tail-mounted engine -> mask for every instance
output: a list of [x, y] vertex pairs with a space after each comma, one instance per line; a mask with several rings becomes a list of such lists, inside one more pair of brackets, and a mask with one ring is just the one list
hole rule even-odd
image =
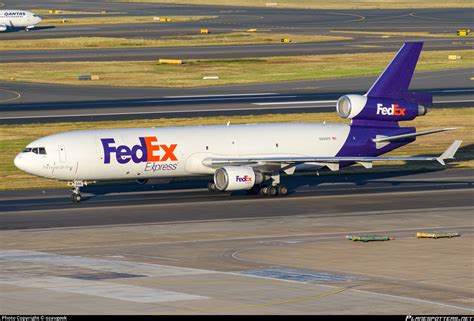
[[337, 105], [337, 112], [340, 117], [355, 120], [388, 121], [394, 122], [406, 120], [411, 120], [419, 116], [425, 115], [430, 109], [426, 107], [413, 102], [401, 99], [389, 99], [370, 97], [359, 95], [347, 95], [339, 98]]
[[337, 104], [337, 112], [340, 117], [350, 119], [360, 123], [384, 121], [386, 122], [397, 123], [398, 121], [411, 120], [419, 116], [425, 115], [429, 110], [426, 106], [432, 106], [432, 95], [427, 93], [417, 93], [409, 91], [409, 86], [419, 57], [423, 46], [423, 42], [412, 42], [410, 43], [405, 43], [399, 51], [365, 95], [348, 95], [340, 97]]

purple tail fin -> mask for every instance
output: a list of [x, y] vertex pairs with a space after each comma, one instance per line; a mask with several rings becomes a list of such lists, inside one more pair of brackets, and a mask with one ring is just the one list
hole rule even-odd
[[406, 42], [393, 59], [366, 94], [367, 97], [394, 99], [404, 99], [428, 106], [432, 104], [432, 96], [427, 94], [417, 94], [409, 92], [408, 90], [423, 44], [422, 42]]

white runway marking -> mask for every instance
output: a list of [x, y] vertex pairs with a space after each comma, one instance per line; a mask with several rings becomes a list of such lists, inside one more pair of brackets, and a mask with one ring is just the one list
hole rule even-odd
[[[186, 99], [163, 100], [148, 100], [143, 102], [152, 103], [159, 103], [164, 102], [162, 103], [179, 102], [203, 102], [210, 101], [231, 100], [247, 100], [255, 97], [228, 97], [229, 98], [223, 97], [219, 97], [217, 98], [211, 98], [201, 99], [197, 98], [193, 99], [192, 98]], [[294, 95], [288, 95], [286, 96], [279, 96], [261, 97], [263, 100], [263, 98], [268, 99], [291, 98], [298, 97]]]
[[116, 261], [90, 258], [78, 256], [71, 256], [40, 252], [23, 250], [2, 250], [0, 253], [0, 262], [16, 261], [34, 264], [47, 264], [57, 266], [65, 266], [109, 272], [133, 274], [147, 276], [151, 277], [166, 276], [193, 275], [211, 273], [210, 271], [194, 269], [174, 267], [163, 266], [155, 264], [140, 263], [121, 261]]
[[3, 99], [0, 100], [0, 103], [10, 102], [18, 99], [21, 98], [21, 94], [19, 92], [7, 89], [1, 88], [0, 87], [0, 91], [6, 92], [14, 95], [12, 96], [14, 97]]
[[107, 282], [99, 281], [92, 281], [61, 277], [47, 276], [29, 277], [23, 274], [19, 275], [0, 276], [0, 284], [4, 284], [28, 288], [37, 288], [60, 292], [80, 294], [141, 303], [151, 303], [177, 301], [185, 300], [206, 299], [208, 298], [200, 296], [145, 287]]
[[[240, 108], [229, 108], [207, 109], [174, 110], [148, 111], [127, 112], [109, 113], [96, 113], [74, 114], [44, 115], [16, 116], [0, 117], [0, 120], [25, 119], [59, 118], [102, 116], [118, 116], [156, 114], [177, 113], [175, 114], [186, 113], [213, 112], [240, 111], [265, 110], [296, 109], [313, 108], [323, 108], [336, 107], [333, 105], [320, 105], [298, 106], [288, 106], [288, 104], [301, 104], [312, 103], [307, 101], [305, 102], [294, 102], [260, 103], [251, 103], [263, 107], [247, 108], [246, 107]], [[434, 101], [435, 104], [469, 102], [474, 102], [474, 100], [459, 100], [455, 101]], [[282, 96], [278, 97], [264, 97], [267, 98], [278, 98], [297, 97], [295, 96]], [[335, 103], [336, 100], [332, 101], [314, 101], [314, 103], [319, 103], [328, 102]], [[206, 101], [204, 100], [187, 100], [190, 101]], [[147, 101], [150, 102], [161, 102], [159, 101]], [[219, 101], [225, 98], [218, 98]], [[275, 106], [283, 104], [285, 106]], [[242, 97], [237, 99], [243, 99]]]
[[474, 100], [453, 100], [451, 101], [435, 101], [433, 102], [437, 104], [442, 103], [453, 103], [468, 102], [474, 102]]
[[253, 103], [253, 105], [283, 105], [300, 104], [304, 104], [323, 103], [334, 103], [338, 101], [336, 100], [321, 100], [317, 101], [301, 101], [283, 102], [276, 102], [258, 103]]
[[20, 116], [0, 117], [0, 120], [15, 119], [29, 119], [52, 118], [60, 118], [77, 117], [100, 116], [110, 116], [150, 114], [163, 114], [170, 113], [175, 114], [186, 113], [209, 112], [241, 111], [268, 110], [288, 109], [311, 108], [316, 108], [335, 107], [331, 105], [321, 105], [319, 106], [288, 106], [276, 107], [268, 106], [270, 107], [242, 108], [230, 108], [212, 109], [178, 110], [149, 111], [136, 112], [114, 113], [100, 113], [78, 114], [47, 115]]
[[441, 90], [438, 92], [470, 92], [474, 91], [474, 89], [461, 89], [457, 90]]
[[[112, 282], [53, 276], [46, 274], [52, 271], [47, 265], [58, 265], [62, 268], [69, 266], [84, 268], [83, 264], [87, 262], [92, 264], [88, 269], [113, 270], [119, 264], [127, 264], [127, 268], [146, 266], [146, 272], [153, 271], [152, 266], [157, 271], [166, 271], [165, 274], [159, 273], [154, 275], [167, 275], [171, 271], [176, 271], [172, 275], [213, 273], [243, 276], [252, 278], [269, 279], [284, 282], [296, 283], [292, 280], [270, 278], [260, 275], [244, 275], [239, 272], [224, 272], [194, 269], [130, 262], [120, 262], [40, 252], [24, 250], [0, 250], [0, 263], [7, 265], [16, 261], [32, 263], [25, 265], [25, 272], [20, 269], [17, 273], [5, 272], [7, 269], [1, 268], [0, 284], [30, 288], [36, 288], [60, 292], [80, 294], [141, 303], [151, 303], [203, 299], [209, 299], [202, 296], [131, 285]], [[347, 292], [355, 291], [379, 299], [385, 297], [402, 302], [408, 301], [453, 308], [472, 312], [474, 309], [431, 301], [401, 296], [378, 293], [362, 290], [348, 289]], [[317, 283], [318, 286], [330, 288], [340, 288], [335, 286]], [[143, 269], [139, 269], [127, 272], [142, 273]], [[302, 280], [297, 283], [308, 283]], [[39, 263], [35, 268], [34, 263]]]
[[[336, 100], [322, 100], [320, 101], [299, 101], [279, 102], [275, 102], [255, 103], [251, 103], [254, 105], [264, 106], [271, 105], [285, 105], [302, 104], [323, 103], [335, 103], [338, 101]], [[468, 102], [474, 102], [474, 100], [453, 100], [451, 101], [434, 101], [434, 103], [449, 103]], [[457, 92], [457, 90], [445, 90], [447, 91], [442, 91], [445, 92]], [[464, 91], [466, 90], [461, 90]]]
[[216, 97], [224, 97], [243, 96], [259, 96], [272, 95], [276, 95], [279, 93], [248, 93], [246, 94], [228, 94], [204, 95], [191, 95], [185, 96], [187, 95], [181, 96], [164, 96], [164, 98], [197, 98]]
[[[139, 286], [118, 283], [121, 277], [113, 275], [108, 279], [116, 279], [117, 283], [113, 282], [106, 282], [100, 279], [94, 279], [97, 273], [99, 277], [105, 272], [125, 273], [132, 277], [148, 276], [153, 277], [191, 275], [216, 273], [211, 271], [133, 262], [116, 261], [75, 256], [62, 255], [50, 253], [22, 250], [2, 250], [0, 254], [0, 264], [2, 265], [0, 277], [0, 284], [10, 285], [28, 288], [37, 288], [61, 292], [81, 294], [128, 301], [147, 303], [165, 302], [183, 300], [208, 299], [206, 297]], [[48, 275], [58, 271], [69, 271], [73, 273], [71, 277]], [[19, 269], [12, 272], [11, 264], [17, 267], [19, 262], [26, 270]]]

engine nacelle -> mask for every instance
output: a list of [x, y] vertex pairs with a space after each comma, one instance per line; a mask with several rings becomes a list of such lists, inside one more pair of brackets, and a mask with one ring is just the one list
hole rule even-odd
[[8, 25], [0, 24], [0, 32], [3, 32], [7, 31], [8, 27], [6, 26]]
[[337, 105], [337, 112], [339, 116], [343, 118], [359, 120], [393, 121], [411, 120], [419, 116], [425, 115], [429, 110], [428, 108], [410, 101], [395, 99], [389, 99], [369, 97], [360, 95], [347, 95], [339, 98]]
[[263, 174], [259, 172], [254, 171], [254, 169], [250, 167], [246, 166], [226, 166], [216, 170], [214, 174], [214, 182], [218, 190], [222, 191], [226, 191], [247, 190], [252, 188], [256, 184], [260, 184], [263, 180]]

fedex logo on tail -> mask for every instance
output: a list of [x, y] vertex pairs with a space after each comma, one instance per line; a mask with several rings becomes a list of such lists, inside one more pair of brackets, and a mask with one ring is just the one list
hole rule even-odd
[[243, 176], [244, 177], [237, 175], [236, 178], [236, 182], [250, 182], [252, 181], [252, 177], [251, 177], [247, 175]]
[[376, 114], [379, 115], [401, 116], [405, 116], [405, 113], [406, 109], [404, 108], [399, 107], [399, 104], [391, 104], [391, 107], [386, 107], [381, 103], [377, 103], [377, 109]]
[[178, 160], [174, 153], [177, 146], [177, 144], [166, 145], [164, 144], [157, 144], [158, 140], [157, 137], [150, 136], [148, 137], [139, 137], [140, 144], [135, 145], [131, 147], [124, 145], [115, 146], [115, 139], [111, 138], [102, 138], [101, 140], [104, 152], [104, 164], [110, 164], [112, 155], [115, 154], [116, 161], [120, 164], [125, 164], [131, 161], [134, 163], [151, 162], [155, 162], [176, 161]]

